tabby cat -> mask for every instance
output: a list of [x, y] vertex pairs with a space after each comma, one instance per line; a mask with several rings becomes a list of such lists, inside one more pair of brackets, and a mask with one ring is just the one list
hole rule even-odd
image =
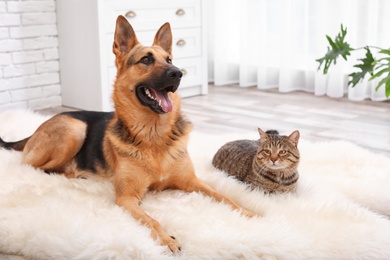
[[276, 130], [271, 130], [264, 132], [259, 127], [260, 140], [238, 140], [227, 143], [220, 148], [214, 156], [212, 163], [216, 168], [225, 172], [241, 181], [250, 185], [252, 189], [259, 188], [266, 193], [282, 193], [295, 191], [299, 175], [297, 169], [300, 157], [299, 151], [297, 146], [300, 135], [298, 130], [293, 132], [288, 136], [281, 136]]

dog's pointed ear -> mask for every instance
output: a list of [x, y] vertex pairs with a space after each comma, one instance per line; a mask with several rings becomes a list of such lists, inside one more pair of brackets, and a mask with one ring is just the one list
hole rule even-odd
[[170, 54], [172, 53], [172, 35], [171, 28], [169, 23], [165, 23], [165, 24], [161, 26], [159, 30], [157, 32], [154, 39], [153, 45], [157, 45], [161, 47], [163, 49]]
[[118, 16], [117, 20], [116, 21], [116, 27], [114, 37], [113, 49], [113, 53], [116, 55], [117, 59], [123, 56], [131, 50], [135, 45], [139, 43], [134, 31], [132, 27], [126, 19], [126, 18], [122, 16]]

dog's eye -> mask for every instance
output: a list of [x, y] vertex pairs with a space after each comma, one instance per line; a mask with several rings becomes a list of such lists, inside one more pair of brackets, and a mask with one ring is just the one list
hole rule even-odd
[[167, 61], [167, 63], [171, 64], [172, 62], [172, 60], [168, 57], [166, 61]]
[[144, 64], [149, 64], [150, 60], [149, 57], [144, 57], [139, 61]]

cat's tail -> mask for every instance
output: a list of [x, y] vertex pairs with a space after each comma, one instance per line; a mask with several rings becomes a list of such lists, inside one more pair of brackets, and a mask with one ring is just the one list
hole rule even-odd
[[271, 129], [273, 130], [268, 130], [267, 129], [266, 134], [271, 135], [279, 135], [279, 132], [276, 130]]
[[11, 150], [22, 151], [29, 138], [26, 138], [22, 140], [14, 142], [5, 142], [1, 137], [0, 139], [0, 148], [4, 148], [8, 150]]

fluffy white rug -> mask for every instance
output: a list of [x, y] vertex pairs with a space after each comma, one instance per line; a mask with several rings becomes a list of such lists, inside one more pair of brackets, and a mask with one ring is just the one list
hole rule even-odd
[[[258, 191], [249, 191], [246, 186], [214, 169], [211, 164], [212, 155], [224, 142], [240, 138], [257, 139], [257, 130], [247, 135], [212, 136], [192, 133], [189, 148], [199, 177], [220, 192], [229, 196], [248, 209], [264, 213], [264, 217], [249, 219], [230, 209], [227, 205], [218, 203], [197, 193], [188, 194], [178, 191], [168, 191], [147, 194], [141, 205], [149, 214], [159, 221], [169, 234], [175, 236], [182, 246], [181, 254], [172, 255], [151, 238], [149, 230], [130, 217], [126, 212], [114, 204], [114, 193], [111, 184], [77, 179], [70, 180], [60, 175], [48, 175], [29, 166], [20, 164], [21, 153], [0, 149], [0, 252], [21, 255], [35, 259], [390, 259], [390, 160], [347, 142], [310, 143], [300, 140], [299, 147], [301, 152], [300, 177], [296, 194], [266, 196]], [[27, 111], [13, 111], [0, 114], [0, 136], [8, 141], [29, 136], [46, 117]]]

